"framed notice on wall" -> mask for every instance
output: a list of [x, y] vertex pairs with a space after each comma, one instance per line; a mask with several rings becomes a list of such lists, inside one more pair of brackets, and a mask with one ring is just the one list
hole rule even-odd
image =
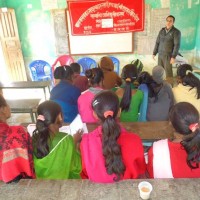
[[72, 35], [85, 35], [104, 34], [123, 33], [127, 32], [140, 31], [144, 30], [144, 0], [83, 0], [76, 1], [72, 0], [68, 0], [68, 5]]
[[[110, 54], [119, 53], [117, 54], [124, 53], [132, 53], [133, 51], [133, 32], [122, 33], [110, 34], [89, 35], [84, 35], [80, 36], [72, 35], [71, 26], [71, 25], [69, 21], [69, 13], [67, 9], [66, 12], [66, 17], [68, 33], [69, 49], [71, 55], [84, 55], [91, 54], [89, 55], [100, 54]], [[108, 25], [105, 22], [104, 26], [106, 26], [110, 25], [108, 21]]]

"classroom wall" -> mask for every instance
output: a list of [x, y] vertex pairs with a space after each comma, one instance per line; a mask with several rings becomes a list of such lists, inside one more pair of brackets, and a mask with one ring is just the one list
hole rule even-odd
[[[21, 42], [22, 50], [24, 57], [25, 63], [27, 67], [31, 60], [38, 59], [42, 59], [47, 60], [51, 65], [56, 57], [54, 31], [52, 25], [52, 19], [51, 14], [49, 10], [42, 10], [41, 1], [39, 0], [31, 0], [27, 1], [21, 0], [7, 0], [5, 1], [0, 1], [0, 6], [2, 7], [6, 6], [15, 9], [17, 19], [19, 34]], [[145, 3], [150, 5], [152, 9], [161, 9], [170, 8], [170, 14], [173, 14], [176, 18], [175, 26], [180, 29], [182, 33], [181, 52], [189, 61], [193, 65], [200, 68], [199, 59], [200, 61], [200, 18], [200, 5], [198, 1], [194, 0], [146, 0]], [[151, 71], [152, 67], [156, 65], [156, 62], [152, 60], [150, 53], [148, 54], [141, 54], [136, 51], [132, 54], [117, 54], [113, 55], [120, 59], [121, 63], [121, 67], [128, 63], [137, 58], [141, 59], [144, 64], [147, 71]], [[58, 4], [57, 8], [66, 8], [66, 0], [57, 0]], [[90, 56], [97, 60], [99, 60], [102, 55], [94, 55]], [[75, 56], [75, 59], [77, 59], [82, 56]], [[30, 3], [32, 7], [27, 8]], [[163, 21], [163, 26], [165, 26], [165, 21]], [[160, 30], [156, 30], [156, 33]]]

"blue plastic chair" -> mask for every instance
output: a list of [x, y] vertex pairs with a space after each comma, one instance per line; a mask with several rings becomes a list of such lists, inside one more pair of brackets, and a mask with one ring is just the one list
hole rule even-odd
[[33, 82], [34, 81], [45, 81], [49, 80], [51, 81], [53, 80], [52, 73], [51, 65], [45, 61], [43, 60], [34, 60], [36, 61], [32, 61], [29, 65], [29, 68], [31, 72]]
[[120, 62], [116, 57], [110, 56], [108, 56], [112, 59], [114, 66], [114, 71], [119, 75], [120, 66]]
[[97, 66], [97, 64], [95, 60], [89, 57], [82, 57], [84, 58], [80, 58], [77, 62], [82, 68], [82, 70], [81, 75], [85, 75], [85, 71], [92, 68], [96, 68]]

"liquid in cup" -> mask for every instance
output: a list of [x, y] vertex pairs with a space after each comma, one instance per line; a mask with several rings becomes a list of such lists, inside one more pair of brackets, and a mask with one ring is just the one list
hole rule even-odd
[[143, 181], [139, 183], [138, 188], [140, 193], [140, 197], [145, 200], [149, 199], [150, 198], [150, 194], [152, 190], [153, 189], [151, 184], [150, 183], [146, 181]]

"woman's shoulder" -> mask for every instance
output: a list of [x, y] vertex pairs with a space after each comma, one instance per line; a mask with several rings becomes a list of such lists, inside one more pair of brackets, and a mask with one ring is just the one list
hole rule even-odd
[[82, 137], [82, 141], [88, 140], [89, 141], [95, 140], [97, 138], [101, 137], [102, 133], [101, 128], [101, 126], [98, 126], [97, 128], [89, 133], [83, 134]]
[[119, 141], [126, 141], [128, 143], [133, 143], [131, 142], [137, 143], [137, 142], [141, 143], [141, 138], [136, 134], [132, 132], [122, 131], [119, 138]]
[[64, 144], [68, 143], [66, 144], [71, 145], [73, 146], [74, 144], [72, 135], [66, 134], [68, 133], [59, 132], [57, 133], [56, 134], [53, 139], [53, 141], [52, 141], [54, 145], [55, 145], [60, 142], [63, 142]]

